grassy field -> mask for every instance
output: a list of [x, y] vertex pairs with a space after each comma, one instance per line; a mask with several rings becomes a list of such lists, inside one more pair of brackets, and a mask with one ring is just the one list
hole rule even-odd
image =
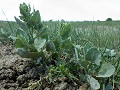
[[[0, 28], [4, 28], [4, 29], [11, 29], [11, 27], [13, 28], [17, 28], [18, 26], [15, 21], [9, 21], [8, 23], [7, 21], [0, 21]], [[9, 24], [11, 24], [9, 25]], [[11, 26], [10, 25], [11, 25]]]
[[[84, 45], [88, 42], [90, 42], [94, 45], [93, 46], [98, 48], [99, 49], [104, 48], [112, 50], [116, 50], [114, 51], [118, 53], [120, 52], [120, 21], [91, 21], [75, 22], [71, 21], [66, 23], [70, 23], [71, 27], [71, 35], [72, 43], [74, 43], [76, 45], [86, 46]], [[15, 32], [16, 33], [19, 27], [16, 23], [17, 22], [14, 22], [0, 21], [0, 40], [4, 42], [8, 42], [8, 37], [12, 34], [13, 36]], [[51, 34], [51, 35], [55, 36], [56, 32], [60, 29], [60, 22], [62, 21], [43, 21], [43, 27], [47, 28], [47, 33]], [[115, 76], [114, 81], [115, 79], [115, 84], [120, 84], [119, 82], [120, 80], [120, 70], [119, 59], [116, 60], [114, 57], [112, 58], [107, 57], [109, 58], [104, 58], [104, 61], [109, 62], [118, 68], [117, 69], [117, 70], [114, 76]], [[120, 55], [117, 56], [120, 57]], [[100, 82], [102, 82], [101, 79]], [[113, 83], [112, 80], [111, 83]], [[102, 59], [103, 61], [103, 58]]]
[[[87, 89], [81, 89], [84, 90], [88, 90], [88, 88], [92, 90], [120, 90], [120, 21], [75, 21], [77, 22], [71, 21], [66, 21], [62, 20], [58, 21], [41, 21], [41, 18], [39, 10], [35, 10], [31, 11], [31, 8], [24, 3], [19, 6], [21, 16], [19, 18], [15, 17], [16, 22], [6, 21], [0, 21], [0, 44], [2, 49], [0, 53], [1, 61], [6, 60], [7, 63], [9, 60], [9, 56], [7, 61], [3, 53], [3, 51], [7, 52], [5, 55], [11, 53], [15, 56], [19, 56], [21, 61], [16, 64], [21, 64], [20, 62], [27, 62], [21, 59], [27, 58], [26, 59], [31, 61], [28, 65], [29, 71], [24, 72], [24, 68], [26, 68], [26, 64], [22, 64], [21, 69], [17, 71], [11, 68], [16, 73], [13, 82], [17, 83], [15, 84], [20, 88], [23, 86], [29, 90], [36, 90], [34, 86], [42, 90], [49, 86], [51, 90], [56, 90], [56, 83], [62, 87], [61, 83], [64, 82], [66, 90], [67, 85], [71, 86], [75, 88], [75, 90], [80, 90], [81, 86], [87, 85]], [[8, 69], [6, 72], [2, 72], [0, 77], [4, 76], [11, 80], [8, 74]], [[32, 76], [31, 80], [25, 75], [29, 75], [30, 70]], [[36, 69], [43, 66], [44, 70], [40, 69]], [[39, 78], [33, 78], [35, 74]], [[32, 85], [29, 83], [36, 81]], [[9, 47], [13, 47], [10, 50]], [[29, 64], [33, 64], [30, 67]], [[24, 75], [26, 77], [20, 77]], [[7, 79], [3, 78], [3, 81]], [[12, 86], [6, 87], [11, 88]], [[57, 89], [60, 90], [65, 90], [63, 89]], [[5, 68], [4, 66], [1, 70]], [[15, 50], [13, 54], [13, 53], [14, 48]], [[19, 59], [16, 59], [15, 62]], [[6, 50], [3, 49], [6, 48]], [[74, 89], [69, 89], [72, 90]]]
[[[85, 41], [89, 41], [93, 43], [96, 47], [104, 47], [112, 49], [119, 49], [120, 39], [120, 21], [109, 21], [111, 22], [107, 21], [85, 21], [81, 22], [68, 22], [71, 24], [72, 32], [72, 39], [73, 39], [79, 44], [84, 44]], [[59, 22], [55, 21], [57, 22], [52, 21], [54, 22], [44, 22], [45, 27], [47, 26], [49, 29], [54, 31], [55, 30], [59, 29]]]
[[[84, 45], [86, 41], [87, 43], [88, 41], [93, 43], [96, 47], [105, 48], [114, 49], [118, 51], [120, 50], [119, 47], [120, 49], [120, 21], [85, 21], [81, 22], [77, 21], [78, 22], [76, 22], [72, 21], [67, 23], [70, 23], [72, 31], [71, 30], [72, 41], [76, 43], [77, 44]], [[15, 30], [16, 33], [18, 26], [16, 22], [14, 22], [0, 21], [0, 29], [3, 29], [3, 31], [7, 31], [6, 32], [9, 36], [12, 31], [13, 34]], [[60, 22], [58, 21], [43, 21], [44, 28], [45, 27], [47, 27], [48, 31], [46, 32], [53, 33], [59, 30], [60, 26]]]

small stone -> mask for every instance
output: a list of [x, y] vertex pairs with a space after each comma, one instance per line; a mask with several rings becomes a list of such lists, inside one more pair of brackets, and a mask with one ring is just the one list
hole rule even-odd
[[54, 90], [62, 90], [66, 89], [67, 85], [67, 83], [65, 82], [61, 82], [59, 85], [54, 88]]
[[15, 90], [15, 88], [14, 87], [10, 87], [9, 90]]

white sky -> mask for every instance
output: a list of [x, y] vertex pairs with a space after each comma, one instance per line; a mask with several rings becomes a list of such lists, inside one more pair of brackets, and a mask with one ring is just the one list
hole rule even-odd
[[109, 17], [113, 19], [114, 20], [120, 20], [120, 0], [0, 0], [0, 20], [6, 20], [6, 19], [2, 11], [2, 9], [5, 13], [8, 20], [12, 21], [14, 20], [14, 16], [18, 16], [17, 17], [20, 15], [19, 11], [19, 7], [20, 3], [26, 2], [26, 4], [30, 3], [31, 7], [34, 5], [35, 9], [40, 11], [40, 13], [43, 21], [44, 20], [60, 20], [62, 19], [71, 21], [75, 20], [74, 21], [93, 20], [105, 20]]

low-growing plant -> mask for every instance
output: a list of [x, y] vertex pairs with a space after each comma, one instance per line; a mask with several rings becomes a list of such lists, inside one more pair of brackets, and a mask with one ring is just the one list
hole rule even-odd
[[47, 36], [48, 37], [46, 33], [44, 32], [46, 32], [46, 28], [43, 28], [43, 26], [41, 20], [40, 14], [38, 10], [36, 12], [35, 8], [32, 13], [31, 10], [31, 8], [29, 4], [28, 6], [25, 3], [21, 4], [20, 5], [20, 15], [21, 13], [20, 19], [22, 20], [19, 20], [16, 16], [15, 19], [20, 28], [17, 29], [17, 35], [15, 36], [10, 37], [15, 41], [14, 44], [15, 42], [15, 46], [17, 49], [17, 53], [21, 56], [27, 58], [33, 58], [37, 57], [44, 56], [43, 52], [46, 41]]
[[[103, 59], [102, 61], [101, 54], [98, 48], [94, 47], [91, 43], [88, 42], [84, 47], [80, 47], [80, 45], [77, 45], [75, 49], [76, 59], [79, 64], [84, 71], [85, 71], [85, 75], [86, 79], [88, 79], [87, 81], [90, 85], [92, 89], [98, 89], [100, 88], [100, 83], [101, 83], [102, 84], [100, 80], [102, 79], [102, 78], [106, 78], [111, 76], [113, 75], [115, 71], [115, 67], [111, 64], [107, 62], [103, 62], [105, 61]], [[83, 53], [83, 55], [82, 57], [80, 53], [81, 49]], [[99, 80], [100, 82], [99, 84]]]
[[14, 35], [18, 34], [16, 33], [16, 29], [15, 28], [17, 27], [16, 23], [11, 21], [12, 22], [8, 21], [8, 19], [5, 14], [3, 10], [2, 11], [6, 18], [6, 21], [1, 21], [0, 26], [0, 41], [4, 44], [12, 42], [11, 38], [9, 38], [13, 35]]
[[10, 34], [6, 29], [0, 28], [0, 40], [2, 43], [6, 43], [4, 42], [9, 41], [8, 38], [10, 35]]
[[[107, 51], [107, 49], [103, 52], [101, 52], [101, 48], [95, 47], [91, 42], [87, 42], [85, 45], [81, 45], [79, 41], [80, 37], [76, 39], [78, 40], [71, 38], [76, 35], [71, 34], [72, 31], [71, 24], [68, 22], [63, 21], [63, 20], [59, 22], [59, 28], [55, 29], [51, 33], [47, 33], [48, 29], [44, 27], [44, 25], [41, 20], [40, 14], [38, 10], [33, 9], [31, 13], [31, 8], [29, 4], [28, 6], [24, 3], [19, 5], [21, 15], [19, 19], [15, 17], [15, 19], [20, 28], [17, 29], [17, 33], [16, 36], [11, 37], [14, 41], [15, 46], [19, 55], [24, 58], [33, 58], [41, 60], [40, 63], [45, 64], [48, 69], [48, 73], [47, 78], [50, 82], [54, 81], [55, 78], [63, 77], [67, 77], [69, 80], [73, 81], [73, 80], [77, 81], [82, 80], [90, 85], [91, 89], [94, 90], [101, 89], [102, 84], [105, 90], [105, 81], [112, 76], [115, 72], [115, 70], [119, 68], [119, 63], [115, 63], [116, 67], [109, 62], [105, 61], [103, 57], [107, 55], [107, 56], [111, 56], [115, 54], [114, 51]], [[78, 34], [77, 36], [79, 36], [79, 32]], [[107, 87], [109, 88], [109, 86], [106, 86]]]
[[72, 72], [71, 70], [70, 72], [70, 69], [67, 63], [63, 61], [58, 61], [56, 66], [50, 66], [48, 67], [49, 73], [48, 74], [48, 78], [50, 81], [50, 82], [54, 83], [52, 82], [56, 82], [54, 80], [58, 81], [56, 80], [59, 78], [61, 78], [61, 81], [63, 79], [64, 81], [65, 78], [69, 78], [67, 79], [74, 81], [72, 80], [77, 80], [77, 79]]

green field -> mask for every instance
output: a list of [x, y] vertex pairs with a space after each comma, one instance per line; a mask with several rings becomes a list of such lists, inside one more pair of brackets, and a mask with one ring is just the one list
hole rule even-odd
[[[86, 83], [90, 85], [91, 88], [95, 90], [99, 89], [101, 90], [105, 90], [105, 88], [105, 87], [108, 88], [112, 87], [117, 89], [114, 90], [118, 90], [120, 83], [120, 21], [76, 21], [78, 22], [72, 21], [63, 21], [65, 20], [57, 21], [41, 21], [40, 18], [39, 11], [33, 11], [35, 12], [31, 14], [26, 17], [22, 12], [21, 14], [22, 18], [18, 19], [19, 18], [16, 18], [16, 22], [2, 21], [0, 23], [0, 39], [2, 43], [6, 44], [12, 41], [20, 56], [24, 58], [32, 58], [33, 60], [39, 57], [43, 59], [38, 63], [41, 65], [46, 65], [48, 72], [47, 78], [48, 82], [53, 83], [55, 83], [52, 79], [60, 77], [66, 77], [72, 82], [76, 82], [77, 84], [79, 80], [81, 80]], [[55, 65], [52, 62], [54, 61]], [[106, 90], [110, 90], [111, 89], [106, 89]], [[49, 53], [48, 55], [45, 53]]]
[[[73, 35], [72, 39], [73, 39], [77, 42], [79, 43], [77, 44], [85, 44], [83, 43], [89, 41], [91, 42], [97, 47], [105, 47], [111, 49], [119, 49], [120, 39], [120, 21], [84, 21], [78, 22], [80, 21], [74, 22], [76, 21], [72, 21], [67, 23], [70, 23], [72, 31], [72, 37]], [[61, 21], [43, 21], [44, 27], [47, 27], [48, 28], [48, 32], [55, 31], [57, 31], [59, 28], [59, 22]], [[11, 29], [17, 29], [18, 27], [17, 23], [15, 22], [11, 22], [10, 20], [9, 24], [7, 21], [0, 21], [0, 28], [2, 28], [7, 31], [11, 31]]]

